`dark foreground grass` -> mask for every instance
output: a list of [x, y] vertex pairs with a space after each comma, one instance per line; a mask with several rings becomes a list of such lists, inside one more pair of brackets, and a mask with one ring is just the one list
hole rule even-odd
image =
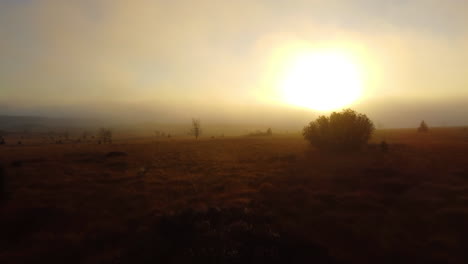
[[390, 148], [387, 154], [372, 146], [356, 154], [320, 153], [300, 138], [231, 138], [197, 141], [177, 139], [156, 142], [144, 141], [107, 145], [80, 144], [3, 146], [0, 150], [0, 159], [5, 169], [5, 198], [0, 207], [0, 263], [299, 263], [467, 263], [468, 224], [468, 144], [456, 132], [440, 130], [421, 137], [410, 131], [387, 131], [385, 135]]

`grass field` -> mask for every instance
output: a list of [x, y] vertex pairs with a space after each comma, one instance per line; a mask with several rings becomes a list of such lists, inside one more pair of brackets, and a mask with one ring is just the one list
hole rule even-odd
[[[24, 141], [22, 145], [0, 145], [0, 163], [4, 166], [7, 197], [0, 206], [0, 263], [279, 263], [468, 263], [468, 164], [468, 132], [461, 128], [436, 128], [427, 133], [418, 133], [414, 130], [378, 130], [371, 144], [360, 152], [352, 154], [321, 153], [297, 135], [264, 137], [237, 137], [195, 140], [175, 137], [158, 141], [148, 138], [115, 141], [112, 145], [84, 144], [44, 144]], [[378, 144], [383, 138], [390, 144], [388, 153], [381, 152]]]

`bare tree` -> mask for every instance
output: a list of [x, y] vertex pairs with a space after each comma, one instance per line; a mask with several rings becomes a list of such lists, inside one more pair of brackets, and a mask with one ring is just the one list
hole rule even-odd
[[110, 129], [106, 128], [101, 128], [98, 133], [98, 143], [112, 143], [112, 131]]
[[196, 140], [200, 136], [202, 132], [201, 128], [201, 124], [199, 119], [192, 118], [192, 127], [189, 133], [191, 135], [195, 136]]

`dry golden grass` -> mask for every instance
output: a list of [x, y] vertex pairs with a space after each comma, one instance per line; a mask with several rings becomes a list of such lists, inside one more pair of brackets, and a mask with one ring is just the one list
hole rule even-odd
[[[320, 153], [299, 136], [249, 137], [192, 140], [175, 138], [157, 141], [150, 139], [120, 140], [111, 145], [83, 144], [32, 144], [0, 146], [0, 160], [6, 170], [7, 189], [9, 197], [0, 207], [0, 263], [21, 263], [37, 261], [40, 257], [54, 263], [111, 263], [125, 255], [135, 240], [145, 240], [157, 220], [190, 209], [194, 212], [208, 212], [210, 208], [250, 210], [271, 220], [269, 224], [278, 233], [309, 245], [320, 245], [335, 260], [347, 263], [467, 263], [468, 255], [464, 249], [468, 242], [468, 132], [462, 129], [440, 128], [423, 135], [413, 130], [393, 130], [377, 131], [372, 143], [378, 143], [384, 138], [389, 144], [389, 153], [382, 153], [377, 144], [355, 154]], [[127, 155], [108, 156], [109, 152], [122, 152]], [[184, 263], [179, 259], [171, 259], [176, 263]]]

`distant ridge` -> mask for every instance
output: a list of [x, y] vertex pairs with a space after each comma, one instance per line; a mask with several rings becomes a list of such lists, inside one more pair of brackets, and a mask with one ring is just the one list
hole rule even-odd
[[31, 131], [29, 132], [46, 130], [52, 128], [57, 128], [72, 127], [93, 125], [91, 120], [88, 120], [76, 118], [52, 118], [40, 116], [4, 115], [0, 115], [0, 130], [13, 131]]
[[37, 116], [20, 116], [4, 115], [0, 115], [0, 129], [12, 129], [16, 130], [19, 129], [23, 129], [40, 126], [47, 122], [47, 119], [43, 117]]

